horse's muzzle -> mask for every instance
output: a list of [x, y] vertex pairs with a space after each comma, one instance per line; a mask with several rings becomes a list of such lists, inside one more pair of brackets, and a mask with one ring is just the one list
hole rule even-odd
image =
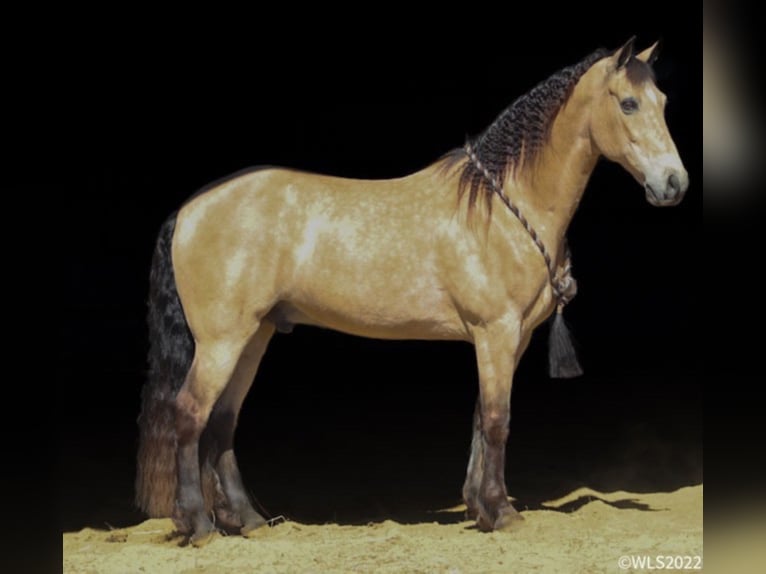
[[685, 170], [681, 172], [672, 171], [664, 182], [657, 184], [647, 182], [645, 185], [646, 198], [649, 203], [655, 206], [674, 206], [680, 203], [684, 196], [689, 184], [688, 175]]

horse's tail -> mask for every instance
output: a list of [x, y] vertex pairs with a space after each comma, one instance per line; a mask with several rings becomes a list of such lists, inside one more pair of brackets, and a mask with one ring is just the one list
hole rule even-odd
[[152, 517], [167, 517], [173, 514], [175, 502], [177, 477], [176, 470], [176, 452], [177, 448], [174, 401], [177, 393], [184, 381], [193, 359], [194, 343], [178, 295], [173, 268], [171, 249], [177, 214], [176, 212], [162, 225], [151, 263], [148, 320], [150, 349], [148, 379], [142, 391], [142, 409], [138, 419], [139, 435], [135, 502], [137, 506]]

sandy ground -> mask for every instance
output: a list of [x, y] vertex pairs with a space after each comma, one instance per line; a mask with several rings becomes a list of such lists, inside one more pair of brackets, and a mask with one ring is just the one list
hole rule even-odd
[[522, 572], [560, 573], [640, 572], [646, 569], [619, 568], [620, 556], [703, 556], [703, 489], [701, 485], [666, 493], [636, 494], [622, 491], [602, 493], [583, 487], [558, 500], [545, 503], [549, 509], [522, 512], [526, 520], [518, 530], [507, 533], [479, 533], [470, 522], [440, 524], [435, 517], [464, 510], [458, 507], [435, 514], [434, 523], [402, 524], [390, 521], [357, 526], [331, 524], [309, 525], [286, 521], [261, 530], [256, 538], [246, 539], [238, 536], [218, 537], [202, 549], [184, 546], [181, 538], [174, 536], [171, 520], [149, 520], [132, 527], [107, 531], [88, 528], [63, 535], [64, 573], [203, 573], [248, 572], [322, 573], [347, 572], [394, 573], [471, 573]]

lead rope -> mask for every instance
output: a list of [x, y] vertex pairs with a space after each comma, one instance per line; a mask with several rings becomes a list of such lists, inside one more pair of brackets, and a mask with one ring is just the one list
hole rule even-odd
[[563, 309], [576, 295], [577, 285], [572, 273], [571, 255], [568, 246], [565, 247], [564, 261], [562, 265], [556, 266], [544, 244], [531, 224], [505, 193], [503, 187], [481, 162], [471, 147], [470, 143], [466, 142], [464, 149], [473, 166], [480, 171], [495, 193], [520, 222], [532, 239], [544, 259], [548, 271], [550, 284], [557, 302], [557, 307], [549, 338], [549, 375], [555, 378], [569, 378], [581, 375], [583, 371], [577, 359], [571, 337], [563, 319]]

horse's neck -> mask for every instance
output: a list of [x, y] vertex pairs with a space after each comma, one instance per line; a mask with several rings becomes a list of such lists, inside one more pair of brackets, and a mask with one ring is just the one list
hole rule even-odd
[[587, 98], [579, 92], [577, 86], [568, 102], [563, 106], [552, 125], [549, 140], [530, 166], [523, 168], [522, 172], [506, 184], [516, 190], [513, 199], [542, 239], [548, 251], [555, 258], [562, 253], [566, 233], [599, 156], [593, 148], [590, 137]]

